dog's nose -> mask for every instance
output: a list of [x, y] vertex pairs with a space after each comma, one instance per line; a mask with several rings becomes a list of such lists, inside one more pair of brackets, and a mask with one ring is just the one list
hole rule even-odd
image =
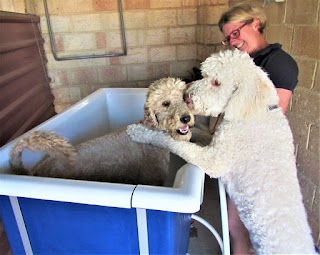
[[185, 115], [181, 117], [180, 120], [182, 123], [187, 124], [189, 122], [190, 122], [191, 117], [189, 116], [191, 115]]

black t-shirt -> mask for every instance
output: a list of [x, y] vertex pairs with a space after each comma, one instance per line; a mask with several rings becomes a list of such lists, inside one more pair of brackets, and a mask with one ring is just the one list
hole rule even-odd
[[286, 89], [292, 91], [294, 90], [298, 82], [298, 67], [296, 61], [287, 53], [281, 49], [281, 45], [277, 43], [271, 44], [266, 48], [261, 50], [262, 51], [257, 52], [251, 56], [253, 58], [256, 65], [261, 67], [264, 71], [268, 73], [269, 77], [274, 84], [276, 88], [281, 88]]

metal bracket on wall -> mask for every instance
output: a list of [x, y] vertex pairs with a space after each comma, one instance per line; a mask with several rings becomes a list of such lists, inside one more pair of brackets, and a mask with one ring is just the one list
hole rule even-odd
[[120, 21], [121, 31], [121, 35], [123, 47], [123, 52], [121, 53], [100, 54], [82, 55], [71, 56], [59, 57], [57, 54], [56, 48], [55, 48], [53, 32], [52, 30], [50, 18], [48, 7], [47, 0], [43, 0], [44, 4], [45, 13], [47, 22], [50, 41], [50, 43], [53, 55], [56, 61], [62, 61], [66, 60], [85, 59], [98, 58], [109, 57], [122, 56], [127, 55], [126, 35], [125, 34], [124, 21], [123, 16], [122, 1], [118, 0], [119, 11]]
[[283, 2], [286, 0], [264, 0], [264, 2], [262, 6], [263, 7], [264, 7], [272, 2], [281, 3], [279, 2]]

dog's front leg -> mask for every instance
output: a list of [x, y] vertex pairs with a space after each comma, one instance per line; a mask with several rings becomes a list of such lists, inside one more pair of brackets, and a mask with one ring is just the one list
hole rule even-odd
[[128, 125], [127, 132], [134, 142], [151, 144], [156, 146], [170, 150], [173, 153], [179, 156], [189, 163], [193, 164], [199, 167], [207, 174], [211, 177], [217, 178], [227, 171], [225, 164], [218, 163], [223, 158], [219, 158], [219, 157], [214, 148], [210, 146], [202, 147], [193, 143], [188, 142], [184, 141], [179, 141], [175, 140], [167, 134], [163, 132], [148, 129], [142, 125], [138, 124]]

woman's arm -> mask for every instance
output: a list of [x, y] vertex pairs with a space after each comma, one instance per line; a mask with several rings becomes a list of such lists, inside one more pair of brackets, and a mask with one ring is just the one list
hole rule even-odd
[[286, 89], [280, 88], [276, 88], [278, 96], [279, 96], [279, 101], [278, 106], [282, 108], [283, 113], [285, 114], [290, 102], [291, 94], [292, 96], [292, 91]]

